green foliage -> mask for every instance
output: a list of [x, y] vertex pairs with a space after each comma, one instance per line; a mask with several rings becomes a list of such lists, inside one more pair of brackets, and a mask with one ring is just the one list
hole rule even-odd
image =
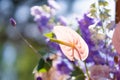
[[74, 80], [85, 80], [85, 76], [83, 72], [80, 68], [75, 66], [74, 69], [74, 70], [71, 75], [71, 76], [75, 76], [76, 79]]
[[96, 17], [96, 10], [97, 12], [95, 5], [95, 3], [93, 3], [92, 5], [91, 3], [90, 10], [91, 16]]
[[94, 8], [90, 10], [91, 16], [96, 17], [96, 9]]
[[38, 50], [38, 52], [41, 56], [45, 56], [48, 52], [48, 55], [50, 53], [54, 53], [55, 49], [50, 46], [46, 45], [46, 47], [43, 47]]
[[92, 4], [91, 4], [90, 8], [95, 8], [95, 3], [94, 3]]
[[17, 56], [18, 54], [17, 58], [15, 66], [16, 64], [15, 68], [16, 67], [15, 69], [17, 70], [18, 77], [17, 75], [18, 79], [19, 80], [34, 80], [34, 75], [32, 74], [33, 70], [33, 69], [37, 63], [38, 61], [39, 60], [37, 55], [35, 55], [35, 53], [27, 46], [21, 46], [24, 48], [20, 49], [20, 52], [19, 50]]
[[99, 6], [108, 6], [108, 2], [103, 0], [100, 0], [99, 2]]
[[39, 61], [37, 68], [37, 71], [41, 72], [45, 72], [49, 70], [51, 66], [52, 61], [51, 60], [47, 61], [45, 61], [42, 57]]
[[95, 4], [97, 3], [95, 3], [91, 4], [90, 9], [90, 13], [92, 17], [97, 18], [96, 14], [97, 16], [97, 8], [98, 9], [100, 14], [99, 15], [99, 16], [102, 21], [104, 21], [110, 18], [109, 11], [110, 13], [110, 9], [107, 9], [106, 6], [108, 6], [108, 2], [103, 0], [99, 0], [98, 5], [100, 7], [96, 8]]
[[53, 38], [54, 36], [53, 32], [50, 32], [43, 35], [48, 38]]
[[39, 61], [37, 68], [37, 72], [38, 71], [44, 67], [44, 64], [45, 62], [43, 58], [42, 57]]
[[38, 54], [39, 52], [41, 56], [43, 56], [48, 52], [50, 52], [47, 50], [50, 50], [45, 47], [42, 48], [40, 48], [38, 52]]

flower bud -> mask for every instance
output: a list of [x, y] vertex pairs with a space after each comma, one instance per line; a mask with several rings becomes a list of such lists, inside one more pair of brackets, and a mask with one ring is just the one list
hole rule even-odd
[[16, 21], [12, 18], [10, 18], [10, 22], [13, 27], [17, 26], [16, 25]]

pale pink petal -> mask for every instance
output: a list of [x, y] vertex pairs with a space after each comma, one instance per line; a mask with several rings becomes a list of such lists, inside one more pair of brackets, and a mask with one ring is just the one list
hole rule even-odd
[[75, 32], [75, 31], [68, 27], [61, 26], [58, 26], [54, 27], [53, 31], [55, 34], [58, 40], [60, 40], [64, 42], [66, 42], [72, 44], [77, 48], [75, 49], [74, 49], [71, 47], [64, 45], [60, 44], [61, 49], [66, 57], [71, 60], [73, 61], [74, 59], [81, 60], [85, 60], [88, 56], [88, 51], [89, 53], [88, 47], [86, 43], [79, 34]]
[[120, 54], [120, 21], [116, 26], [113, 36], [112, 41], [113, 44], [118, 53]]

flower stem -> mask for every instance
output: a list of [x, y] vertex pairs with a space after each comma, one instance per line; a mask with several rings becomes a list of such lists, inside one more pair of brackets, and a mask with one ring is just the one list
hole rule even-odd
[[[39, 52], [39, 51], [34, 48], [23, 36], [19, 33], [19, 30], [18, 32], [16, 26], [13, 27], [13, 28], [16, 34], [27, 44], [29, 48], [30, 48], [38, 55], [39, 55], [40, 58], [44, 58], [43, 57]], [[52, 65], [50, 64], [49, 63], [49, 62], [45, 60], [46, 63], [50, 66]]]
[[88, 75], [88, 80], [91, 80], [90, 77], [87, 66], [85, 60], [84, 62], [86, 71], [87, 77]]
[[70, 43], [65, 42], [57, 39], [51, 38], [49, 39], [53, 42], [54, 42], [64, 45], [71, 47], [74, 47], [74, 45]]

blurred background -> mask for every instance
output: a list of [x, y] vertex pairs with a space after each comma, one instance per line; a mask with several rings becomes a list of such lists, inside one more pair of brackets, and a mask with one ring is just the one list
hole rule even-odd
[[[39, 56], [32, 50], [26, 44], [18, 35], [12, 27], [9, 21], [10, 18], [12, 17], [16, 20], [17, 24], [17, 28], [18, 32], [28, 40], [37, 50], [42, 49], [43, 45], [44, 47], [44, 42], [41, 37], [41, 35], [37, 27], [37, 25], [34, 21], [33, 16], [31, 16], [30, 12], [30, 8], [33, 6], [38, 5], [42, 5], [47, 4], [47, 0], [0, 0], [0, 80], [34, 80], [34, 76], [32, 73], [34, 68], [38, 62], [39, 58]], [[62, 15], [66, 17], [73, 17], [70, 15], [75, 14], [82, 15], [88, 10], [91, 3], [95, 1], [96, 0], [55, 0], [63, 7], [59, 12], [58, 10], [58, 15]], [[112, 6], [116, 5], [112, 3], [111, 5], [113, 9], [113, 11], [111, 12], [112, 16], [113, 14], [112, 19], [114, 19], [114, 13], [115, 15], [114, 7]], [[108, 0], [111, 1], [115, 1], [113, 0]]]

